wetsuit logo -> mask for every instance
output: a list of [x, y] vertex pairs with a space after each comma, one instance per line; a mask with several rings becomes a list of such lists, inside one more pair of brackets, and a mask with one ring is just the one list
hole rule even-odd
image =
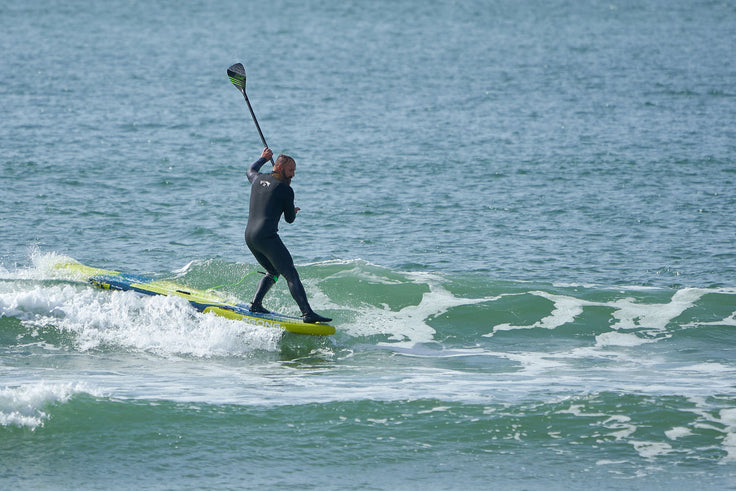
[[264, 187], [270, 187], [271, 183], [267, 181], [260, 181], [261, 186]]

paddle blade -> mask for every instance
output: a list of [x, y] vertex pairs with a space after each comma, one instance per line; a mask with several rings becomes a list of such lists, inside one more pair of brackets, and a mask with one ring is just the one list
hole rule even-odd
[[246, 83], [246, 76], [244, 66], [240, 63], [236, 63], [227, 69], [227, 73], [230, 80], [241, 92], [244, 92]]

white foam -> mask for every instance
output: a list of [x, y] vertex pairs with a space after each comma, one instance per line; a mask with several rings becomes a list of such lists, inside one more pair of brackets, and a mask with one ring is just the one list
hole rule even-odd
[[130, 292], [114, 292], [98, 290], [86, 285], [33, 286], [26, 290], [18, 290], [16, 284], [16, 290], [0, 293], [0, 315], [16, 317], [28, 325], [41, 327], [51, 325], [62, 331], [73, 334], [73, 341], [77, 349], [84, 351], [111, 345], [163, 355], [223, 356], [238, 355], [256, 350], [276, 351], [283, 332], [278, 329], [266, 329], [241, 321], [231, 320], [211, 314], [206, 315], [196, 312], [186, 300], [178, 297], [145, 296]]
[[324, 279], [328, 280], [342, 278], [351, 278], [360, 280], [370, 284], [385, 285], [396, 285], [404, 283], [397, 279], [393, 280], [384, 276], [379, 275], [373, 272], [367, 270], [359, 265], [357, 265], [350, 269], [346, 269], [332, 274]]
[[615, 465], [624, 464], [628, 462], [627, 460], [617, 460], [601, 459], [603, 460], [598, 460], [595, 465]]
[[722, 445], [727, 455], [722, 460], [722, 462], [736, 462], [736, 408], [727, 408], [721, 410], [719, 415], [720, 417], [720, 422], [726, 426], [725, 430], [726, 434], [723, 440]]
[[[497, 332], [524, 329], [542, 328], [551, 330], [573, 322], [588, 307], [601, 307], [613, 309], [612, 317], [617, 320], [609, 327], [614, 331], [597, 336], [598, 346], [631, 346], [658, 341], [668, 336], [662, 335], [670, 322], [692, 306], [705, 294], [722, 291], [693, 288], [686, 288], [675, 292], [669, 302], [656, 304], [638, 302], [632, 298], [624, 298], [609, 302], [592, 302], [565, 295], [557, 295], [542, 291], [536, 291], [525, 293], [550, 300], [554, 305], [550, 314], [536, 322], [526, 325], [500, 324], [493, 327], [492, 332], [483, 336], [491, 337]], [[618, 336], [613, 333], [627, 330], [636, 332], [628, 336]]]
[[536, 295], [549, 300], [553, 302], [553, 310], [549, 315], [530, 325], [521, 325], [501, 324], [494, 327], [492, 332], [484, 336], [491, 337], [496, 331], [506, 331], [520, 329], [531, 329], [535, 328], [554, 329], [568, 323], [573, 322], [576, 317], [583, 313], [583, 307], [596, 304], [572, 297], [561, 295], [555, 295], [540, 291], [535, 291], [528, 294]]
[[634, 441], [629, 442], [634, 446], [634, 448], [641, 457], [648, 459], [652, 459], [658, 456], [665, 455], [672, 452], [672, 446], [665, 442]]
[[397, 311], [392, 311], [386, 304], [382, 310], [372, 306], [365, 306], [361, 308], [359, 317], [349, 324], [341, 326], [341, 330], [355, 336], [364, 336], [378, 334], [390, 334], [391, 346], [398, 346], [411, 347], [418, 343], [425, 343], [433, 341], [435, 330], [427, 322], [432, 319], [447, 312], [450, 308], [465, 305], [471, 305], [497, 299], [498, 297], [473, 299], [457, 297], [443, 287], [441, 278], [427, 273], [407, 273], [407, 277], [414, 283], [428, 286], [430, 292], [425, 292], [417, 305], [409, 305]]
[[146, 297], [130, 292], [115, 292], [101, 296], [94, 291], [91, 300], [78, 297], [64, 308], [66, 315], [59, 325], [62, 329], [75, 333], [80, 349], [91, 349], [103, 345], [110, 344], [163, 355], [184, 354], [203, 357], [241, 354], [255, 349], [276, 350], [283, 331], [253, 326], [245, 322], [218, 317], [213, 314], [205, 315], [197, 313], [186, 300], [178, 297], [158, 296]]
[[665, 435], [671, 440], [675, 440], [679, 438], [685, 437], [693, 434], [692, 430], [688, 428], [682, 427], [675, 427], [671, 429], [666, 431], [665, 430]]
[[549, 375], [553, 370], [565, 367], [564, 362], [555, 359], [549, 354], [536, 352], [512, 353], [496, 352], [495, 355], [501, 358], [504, 358], [517, 363], [521, 365], [524, 376], [542, 376]]
[[631, 423], [631, 418], [624, 415], [611, 415], [603, 424], [606, 428], [615, 430], [608, 435], [613, 437], [617, 440], [625, 439], [629, 437], [636, 431], [637, 427]]
[[608, 332], [596, 336], [596, 347], [603, 347], [611, 346], [632, 347], [644, 344], [654, 342], [656, 339], [644, 339], [632, 333]]
[[723, 378], [724, 375], [729, 374], [736, 376], [736, 372], [734, 367], [714, 362], [706, 362], [687, 366], [680, 369], [680, 371], [693, 372], [698, 374], [718, 376]]
[[627, 439], [636, 432], [637, 428], [631, 421], [631, 417], [620, 414], [615, 414], [611, 415], [598, 412], [584, 412], [582, 404], [571, 404], [568, 409], [558, 411], [559, 414], [570, 414], [579, 417], [587, 417], [606, 418], [599, 422], [600, 425], [611, 432], [599, 436], [612, 437], [617, 441]]
[[182, 267], [173, 271], [177, 276], [177, 277], [184, 276], [194, 265], [199, 263], [199, 261], [195, 260], [191, 260], [191, 261]]
[[580, 417], [580, 416], [591, 417], [604, 417], [608, 415], [601, 413], [587, 413], [583, 412], [583, 404], [571, 404], [568, 409], [563, 409], [556, 412], [559, 414], [569, 414]]
[[[0, 291], [0, 316], [14, 317], [31, 326], [53, 326], [62, 331], [73, 334], [73, 343], [82, 351], [112, 345], [164, 355], [222, 356], [237, 355], [258, 350], [276, 351], [284, 331], [254, 326], [242, 321], [231, 320], [211, 314], [206, 315], [196, 312], [186, 300], [178, 297], [146, 296], [131, 292], [113, 292], [99, 290], [85, 284], [66, 284], [46, 285], [34, 283], [28, 285], [15, 281], [8, 284], [8, 291]], [[74, 260], [69, 257], [54, 253], [44, 253], [34, 250], [30, 256], [34, 267], [6, 273], [14, 280], [43, 280], [60, 277], [56, 265]]]
[[734, 312], [723, 319], [718, 321], [708, 322], [697, 322], [697, 326], [725, 326], [736, 327], [736, 312]]
[[49, 419], [48, 406], [66, 402], [74, 395], [80, 393], [86, 393], [96, 396], [102, 396], [98, 392], [82, 384], [76, 383], [53, 383], [40, 382], [16, 387], [7, 387], [0, 389], [0, 426], [15, 426], [35, 429], [42, 425]]
[[437, 406], [439, 407], [434, 407], [430, 409], [418, 411], [417, 414], [427, 414], [437, 412], [445, 412], [451, 409], [453, 409], [449, 406]]
[[670, 322], [692, 306], [704, 295], [713, 290], [686, 288], [675, 292], [669, 303], [659, 304], [641, 304], [630, 298], [621, 299], [605, 305], [617, 308], [612, 314], [618, 321], [610, 327], [617, 330], [644, 328], [657, 331], [664, 331]]
[[20, 290], [16, 289], [0, 293], [0, 316], [15, 317], [21, 320], [30, 320], [43, 315], [53, 315], [59, 313], [61, 306], [70, 301], [79, 293], [78, 289], [70, 285], [46, 287], [36, 285], [27, 290]]
[[[76, 262], [73, 258], [57, 253], [43, 253], [37, 248], [32, 248], [29, 254], [29, 259], [31, 260], [33, 267], [21, 268], [16, 268], [11, 271], [3, 267], [0, 270], [3, 279], [16, 280], [42, 280], [59, 278], [59, 272], [56, 268], [57, 265], [70, 262]], [[68, 271], [65, 276], [70, 277]]]
[[693, 423], [692, 427], [697, 430], [702, 430], [724, 434], [721, 444], [726, 454], [721, 460], [722, 463], [731, 463], [736, 462], [736, 408], [732, 407], [718, 409], [714, 411], [712, 405], [706, 397], [700, 396], [695, 397], [688, 397], [689, 401], [695, 404], [695, 408], [683, 410], [698, 415], [700, 419]]

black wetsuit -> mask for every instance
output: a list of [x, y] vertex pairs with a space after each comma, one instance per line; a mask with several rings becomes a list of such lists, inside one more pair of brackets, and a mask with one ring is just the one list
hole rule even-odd
[[286, 279], [291, 294], [299, 306], [303, 315], [313, 314], [308, 302], [305, 291], [290, 254], [278, 235], [278, 224], [282, 213], [287, 223], [293, 223], [297, 214], [294, 205], [294, 193], [290, 185], [280, 180], [271, 173], [258, 173], [262, 166], [268, 161], [264, 157], [251, 164], [246, 174], [251, 184], [251, 190], [248, 221], [245, 232], [246, 243], [258, 262], [267, 270], [268, 274], [261, 280], [252, 305], [253, 310], [263, 309], [261, 302], [267, 292], [281, 275]]

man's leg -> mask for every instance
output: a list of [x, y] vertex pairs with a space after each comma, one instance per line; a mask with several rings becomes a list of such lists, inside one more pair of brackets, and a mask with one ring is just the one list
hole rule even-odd
[[266, 256], [263, 254], [256, 248], [250, 244], [247, 245], [258, 262], [262, 266], [266, 269], [267, 273], [260, 281], [250, 308], [251, 312], [264, 313], [269, 313], [269, 311], [263, 307], [262, 302], [265, 296], [270, 289], [276, 282], [278, 278], [277, 270]]
[[262, 313], [271, 313], [263, 307], [262, 302], [265, 296], [270, 289], [276, 282], [277, 277], [267, 273], [260, 281], [256, 292], [250, 308], [251, 312]]
[[302, 314], [304, 321], [309, 323], [320, 322], [329, 322], [331, 319], [319, 315], [314, 312], [309, 304], [305, 290], [294, 265], [293, 260], [288, 250], [280, 239], [277, 237], [270, 240], [268, 249], [265, 254], [271, 264], [275, 266], [277, 272], [286, 279], [291, 294], [298, 305]]

